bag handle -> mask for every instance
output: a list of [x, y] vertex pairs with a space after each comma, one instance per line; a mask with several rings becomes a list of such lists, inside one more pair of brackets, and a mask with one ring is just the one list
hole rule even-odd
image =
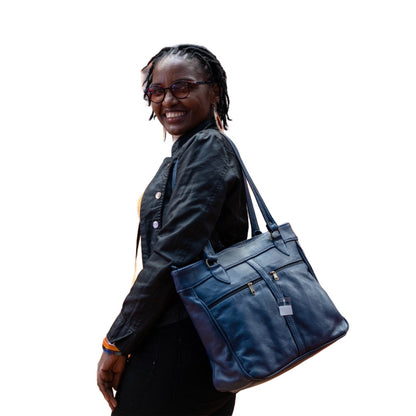
[[[250, 194], [247, 184], [247, 182], [244, 178], [244, 187], [245, 187], [247, 207], [249, 216], [251, 231], [252, 236], [261, 234], [257, 220], [254, 208]], [[174, 162], [172, 173], [171, 187], [172, 192], [176, 181], [176, 176], [178, 160], [176, 159]], [[238, 157], [240, 165], [242, 163]]]
[[[242, 160], [237, 148], [230, 138], [224, 134], [223, 135], [232, 147], [239, 162], [243, 173], [246, 184], [246, 200], [251, 202], [250, 194], [248, 189], [247, 182], [252, 191], [264, 220], [265, 220], [267, 229], [270, 233], [276, 247], [282, 252], [287, 255], [289, 255], [286, 245], [282, 237], [279, 227], [273, 218], [265, 203], [246, 168]], [[251, 210], [248, 204], [248, 210], [251, 223], [257, 224], [256, 214], [251, 203]]]
[[[276, 222], [271, 215], [265, 203], [247, 170], [242, 160], [237, 148], [230, 138], [223, 134], [232, 147], [238, 160], [242, 170], [244, 178], [248, 211], [251, 224], [257, 224], [256, 215], [252, 204], [248, 186], [250, 187], [263, 217], [266, 222], [266, 227], [270, 233], [273, 244], [279, 251], [288, 256], [291, 255], [290, 254]], [[230, 285], [231, 280], [227, 272], [218, 261], [218, 256], [214, 251], [210, 241], [209, 240], [203, 250], [203, 257], [205, 260], [206, 265], [210, 272], [216, 279]], [[256, 233], [258, 230], [258, 225], [256, 225]]]
[[[249, 190], [249, 186], [252, 191], [263, 217], [266, 222], [266, 226], [271, 235], [275, 247], [285, 255], [289, 255], [289, 254], [286, 244], [283, 239], [279, 228], [272, 216], [246, 168], [242, 160], [237, 148], [231, 139], [222, 132], [223, 136], [230, 144], [236, 156], [242, 170], [246, 195], [247, 208], [252, 232], [252, 237], [261, 234], [258, 224], [253, 204]], [[207, 265], [209, 267], [216, 263], [217, 257], [209, 240], [203, 250], [203, 254]], [[175, 160], [172, 175], [172, 190], [176, 180], [177, 160]], [[219, 280], [223, 280], [223, 279], [218, 276]]]

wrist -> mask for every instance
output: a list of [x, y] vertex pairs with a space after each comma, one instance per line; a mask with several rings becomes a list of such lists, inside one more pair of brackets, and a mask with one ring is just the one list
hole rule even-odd
[[102, 347], [104, 352], [107, 354], [111, 355], [115, 355], [120, 356], [124, 355], [115, 345], [110, 343], [107, 338], [106, 336], [103, 341]]

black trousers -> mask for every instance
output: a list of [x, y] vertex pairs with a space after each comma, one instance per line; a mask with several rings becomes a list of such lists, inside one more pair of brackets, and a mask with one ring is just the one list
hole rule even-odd
[[111, 416], [149, 416], [153, 415], [174, 416], [227, 416], [232, 415], [235, 402], [235, 394], [220, 392], [213, 387], [211, 367], [205, 351], [190, 319], [186, 319], [174, 324], [157, 328], [150, 333], [146, 340], [135, 353], [130, 356], [116, 395], [118, 406]]

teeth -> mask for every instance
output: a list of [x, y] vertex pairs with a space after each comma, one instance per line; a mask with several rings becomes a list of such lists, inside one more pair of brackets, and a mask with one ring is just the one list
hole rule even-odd
[[183, 113], [185, 112], [167, 112], [166, 114], [166, 118], [172, 118], [179, 117], [185, 114]]

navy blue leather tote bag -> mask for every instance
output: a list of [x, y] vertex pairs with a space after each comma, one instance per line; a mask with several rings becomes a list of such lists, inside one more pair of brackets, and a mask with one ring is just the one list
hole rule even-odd
[[[235, 392], [264, 382], [277, 376], [298, 364], [344, 336], [348, 330], [348, 324], [319, 283], [299, 244], [298, 239], [288, 223], [278, 226], [272, 217], [246, 169], [233, 143], [228, 137], [240, 162], [245, 178], [248, 209], [253, 237], [215, 254], [209, 242], [205, 248], [202, 260], [171, 272], [177, 290], [206, 349], [212, 368], [214, 385], [217, 390]], [[267, 232], [260, 233], [247, 183], [250, 187], [266, 223]]]

